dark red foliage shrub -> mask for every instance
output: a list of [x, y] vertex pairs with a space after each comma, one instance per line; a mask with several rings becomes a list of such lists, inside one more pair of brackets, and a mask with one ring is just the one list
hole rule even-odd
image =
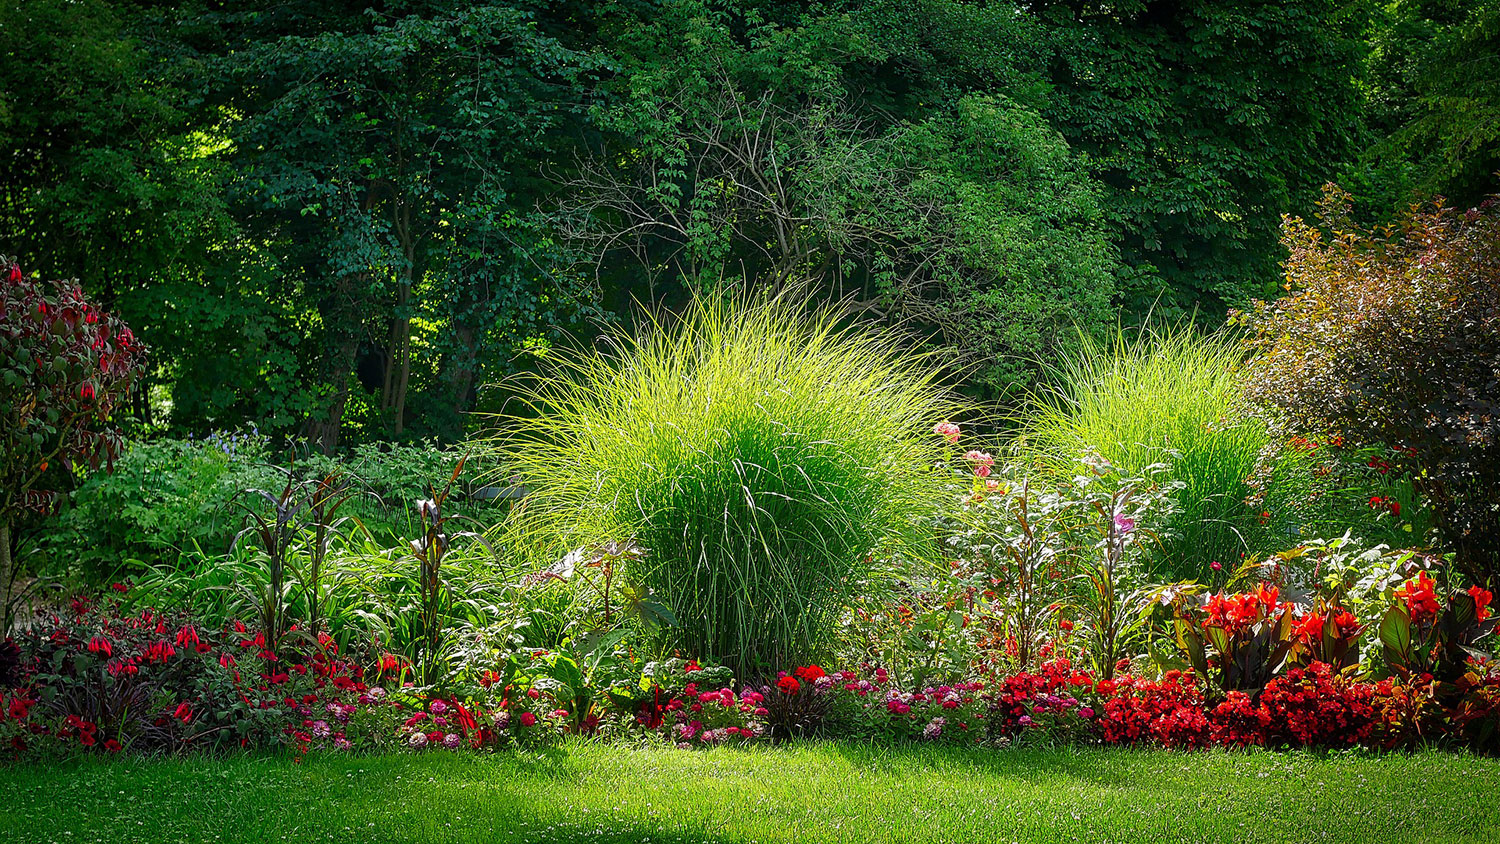
[[1362, 230], [1349, 219], [1350, 195], [1329, 185], [1320, 216], [1323, 230], [1295, 218], [1284, 222], [1283, 242], [1290, 252], [1286, 265], [1287, 298], [1258, 304], [1240, 319], [1252, 329], [1251, 344], [1259, 353], [1250, 370], [1247, 393], [1290, 432], [1343, 437], [1351, 444], [1391, 448], [1392, 468], [1410, 472], [1432, 510], [1438, 532], [1471, 579], [1483, 583], [1500, 575], [1500, 525], [1492, 506], [1500, 497], [1500, 209], [1492, 199], [1465, 213], [1449, 208], [1414, 210], [1396, 225], [1379, 231]]

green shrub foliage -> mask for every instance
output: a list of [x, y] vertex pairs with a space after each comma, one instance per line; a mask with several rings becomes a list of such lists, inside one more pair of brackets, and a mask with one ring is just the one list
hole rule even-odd
[[1320, 221], [1331, 236], [1298, 218], [1285, 224], [1287, 298], [1259, 304], [1243, 318], [1255, 329], [1252, 343], [1259, 353], [1249, 379], [1248, 396], [1267, 407], [1283, 426], [1392, 449], [1392, 464], [1412, 469], [1419, 490], [1432, 508], [1438, 535], [1470, 577], [1483, 582], [1500, 575], [1500, 523], [1495, 502], [1500, 499], [1500, 230], [1500, 216], [1492, 199], [1467, 212], [1441, 207], [1413, 211], [1395, 226], [1371, 232], [1349, 222], [1349, 195], [1332, 186], [1327, 190]]
[[603, 352], [563, 356], [553, 373], [522, 387], [534, 413], [509, 417], [510, 431], [497, 443], [533, 494], [518, 512], [516, 526], [557, 553], [602, 542], [636, 543], [646, 554], [627, 563], [631, 579], [675, 611], [681, 645], [693, 654], [723, 659], [744, 672], [815, 653], [827, 640], [830, 623], [878, 552], [928, 557], [934, 553], [932, 513], [941, 499], [940, 440], [931, 430], [951, 409], [920, 356], [906, 354], [886, 333], [839, 326], [839, 314], [828, 309], [809, 314], [780, 299], [755, 304], [693, 303], [681, 317], [650, 323], [636, 336], [620, 337]]

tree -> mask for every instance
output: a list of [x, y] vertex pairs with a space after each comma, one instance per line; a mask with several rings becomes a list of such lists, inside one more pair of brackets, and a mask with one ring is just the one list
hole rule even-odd
[[[1033, 363], [1076, 337], [1075, 324], [1092, 333], [1108, 319], [1116, 265], [1102, 225], [1097, 189], [1066, 145], [1032, 108], [1001, 94], [956, 95], [899, 116], [871, 107], [871, 95], [844, 81], [864, 63], [890, 56], [876, 40], [873, 21], [838, 15], [802, 17], [797, 30], [763, 22], [747, 10], [741, 22], [706, 5], [685, 2], [658, 16], [635, 22], [620, 36], [622, 72], [608, 86], [613, 96], [593, 113], [606, 138], [568, 181], [559, 207], [566, 241], [584, 257], [604, 285], [640, 286], [653, 301], [742, 281], [776, 289], [805, 284], [813, 298], [849, 299], [858, 311], [933, 337], [956, 367], [972, 367], [975, 389], [993, 397], [1027, 382]], [[622, 266], [636, 266], [639, 281], [619, 281]]]
[[[515, 6], [435, 0], [403, 5], [398, 12], [377, 13], [355, 3], [292, 10], [280, 4], [223, 14], [189, 15], [181, 25], [184, 40], [198, 45], [211, 95], [224, 112], [231, 208], [248, 234], [260, 241], [275, 272], [294, 279], [306, 307], [319, 400], [306, 419], [305, 432], [331, 451], [356, 403], [375, 435], [404, 436], [415, 386], [426, 391], [428, 408], [449, 407], [449, 426], [424, 432], [453, 435], [458, 414], [472, 405], [475, 376], [486, 364], [502, 370], [531, 344], [592, 311], [592, 291], [558, 270], [553, 248], [531, 209], [548, 186], [533, 174], [563, 126], [581, 111], [578, 81], [592, 61], [541, 31], [532, 12]], [[220, 25], [208, 35], [194, 34], [209, 17]]]
[[1093, 0], [1042, 0], [1027, 7], [1042, 24], [1052, 46], [1049, 73], [1053, 93], [1043, 113], [1088, 157], [1094, 174], [1108, 187], [1105, 202], [1113, 242], [1119, 246], [1127, 272], [1123, 284], [1126, 308], [1138, 314], [1154, 309], [1172, 315], [1198, 311], [1215, 317], [1257, 295], [1271, 294], [1281, 253], [1277, 238], [1280, 215], [1313, 207], [1320, 186], [1353, 156], [1361, 107], [1358, 86], [1365, 43], [1366, 6], [1329, 0], [1132, 0], [1104, 3]]
[[[0, 153], [0, 249], [50, 276], [91, 278], [93, 294], [149, 336], [184, 315], [171, 313], [174, 306], [195, 310], [206, 300], [223, 301], [203, 288], [219, 263], [232, 230], [224, 211], [208, 140], [195, 133], [199, 119], [185, 91], [162, 78], [160, 64], [131, 28], [139, 16], [131, 4], [101, 0], [7, 0], [0, 9]], [[177, 361], [208, 336], [201, 328], [181, 344], [159, 343], [154, 376], [171, 380]], [[150, 416], [143, 389], [133, 394], [139, 416]]]
[[85, 299], [76, 282], [42, 282], [24, 275], [12, 258], [0, 259], [0, 398], [0, 599], [0, 633], [10, 630], [18, 568], [12, 556], [12, 529], [21, 516], [50, 511], [57, 495], [43, 485], [54, 463], [64, 470], [84, 466], [95, 468], [112, 462], [123, 444], [118, 432], [109, 426], [111, 416], [144, 370], [145, 349], [122, 322]]
[[1500, 3], [1495, 0], [1405, 0], [1382, 7], [1372, 39], [1371, 90], [1367, 120], [1370, 144], [1348, 176], [1360, 186], [1355, 195], [1382, 217], [1401, 211], [1410, 201], [1441, 194], [1460, 207], [1477, 204], [1498, 187], [1494, 176], [1500, 169]]

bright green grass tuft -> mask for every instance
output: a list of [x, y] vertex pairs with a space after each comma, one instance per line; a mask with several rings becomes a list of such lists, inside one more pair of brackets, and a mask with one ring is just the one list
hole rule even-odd
[[1164, 460], [1163, 448], [1179, 452], [1166, 479], [1185, 483], [1178, 497], [1182, 510], [1173, 523], [1174, 534], [1154, 560], [1155, 574], [1161, 577], [1211, 579], [1209, 565], [1216, 560], [1232, 569], [1239, 561], [1258, 514], [1244, 502], [1250, 491], [1245, 482], [1270, 439], [1264, 425], [1240, 411], [1240, 370], [1245, 354], [1231, 338], [1223, 335], [1203, 335], [1187, 327], [1160, 331], [1118, 332], [1106, 343], [1084, 336], [1081, 353], [1056, 365], [1050, 389], [1039, 394], [1023, 429], [1030, 451], [1059, 475], [1070, 476], [1076, 469], [1076, 459], [1089, 446], [1129, 474]]
[[1500, 824], [1500, 760], [1441, 754], [1371, 756], [1109, 750], [999, 751], [917, 748], [890, 750], [839, 744], [699, 752], [625, 749], [575, 743], [543, 754], [479, 756], [438, 753], [381, 757], [315, 756], [298, 765], [285, 758], [232, 757], [224, 760], [87, 762], [0, 769], [0, 841], [133, 842], [530, 842], [709, 842], [810, 844], [856, 842], [1175, 842], [1239, 844], [1262, 842], [1488, 842]]
[[501, 460], [532, 492], [512, 523], [521, 538], [549, 543], [553, 554], [606, 541], [634, 542], [648, 551], [627, 573], [676, 614], [678, 642], [689, 654], [724, 661], [743, 675], [815, 656], [874, 553], [936, 558], [933, 514], [942, 501], [941, 441], [931, 429], [954, 411], [922, 355], [906, 352], [889, 334], [862, 326], [847, 327], [835, 310], [814, 311], [781, 299], [757, 304], [694, 303], [683, 316], [650, 323], [637, 336], [617, 337], [605, 352], [561, 356], [549, 375], [522, 387], [530, 413], [506, 418]]

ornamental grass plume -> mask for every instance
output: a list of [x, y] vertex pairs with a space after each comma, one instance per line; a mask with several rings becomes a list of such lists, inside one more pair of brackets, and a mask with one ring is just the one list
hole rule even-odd
[[715, 658], [744, 675], [815, 656], [829, 638], [831, 624], [879, 553], [935, 562], [939, 553], [933, 524], [945, 477], [936, 470], [952, 439], [939, 426], [958, 411], [922, 353], [910, 352], [889, 332], [852, 324], [838, 308], [806, 308], [784, 296], [756, 301], [693, 301], [680, 316], [651, 316], [637, 333], [613, 335], [598, 352], [560, 353], [548, 371], [518, 386], [527, 413], [506, 415], [497, 445], [501, 460], [531, 492], [513, 516], [516, 541], [536, 543], [553, 555], [602, 542], [633, 542], [647, 552], [625, 563], [631, 584], [671, 609], [678, 625], [671, 633], [688, 653]]

